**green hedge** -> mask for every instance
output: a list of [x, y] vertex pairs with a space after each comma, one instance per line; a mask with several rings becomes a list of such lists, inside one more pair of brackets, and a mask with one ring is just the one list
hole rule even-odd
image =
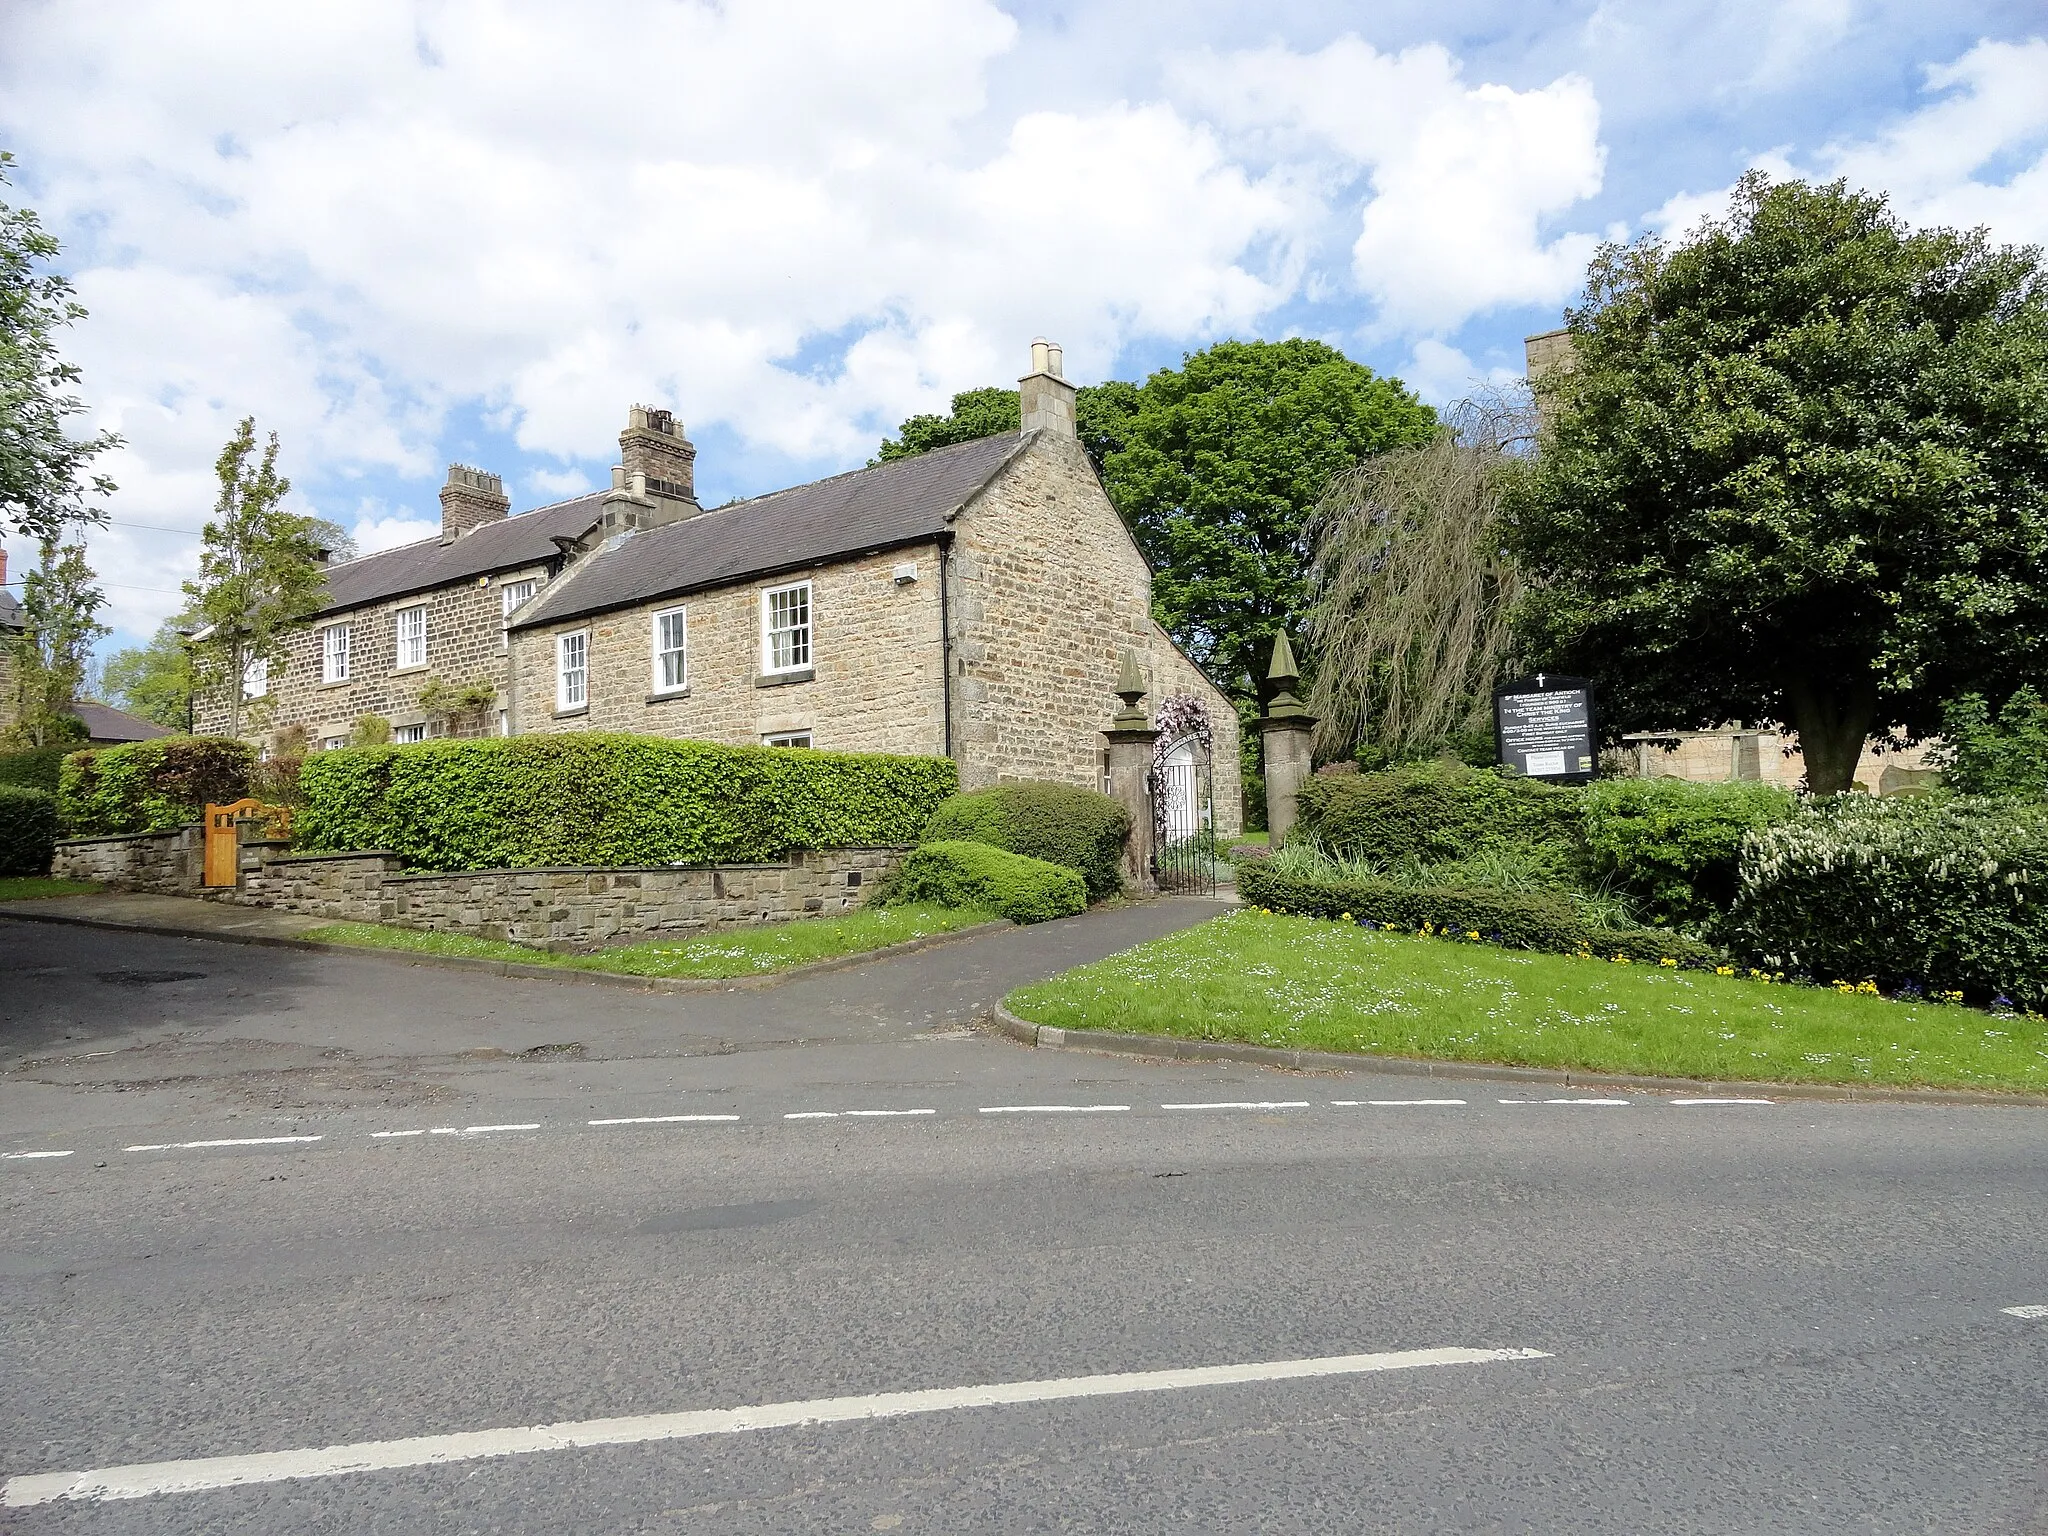
[[67, 837], [111, 836], [166, 830], [201, 819], [205, 803], [228, 803], [248, 795], [256, 753], [246, 742], [231, 738], [169, 737], [143, 742], [71, 752], [63, 763], [58, 794], [58, 815]]
[[1639, 963], [1654, 963], [1668, 958], [1687, 966], [1710, 966], [1718, 956], [1709, 946], [1675, 933], [1645, 929], [1617, 931], [1595, 928], [1583, 921], [1567, 896], [1553, 891], [1515, 891], [1485, 886], [1414, 886], [1374, 879], [1326, 879], [1279, 872], [1261, 860], [1239, 864], [1236, 884], [1245, 903], [1272, 911], [1324, 918], [1343, 918], [1411, 932], [1427, 927], [1459, 937], [1477, 934], [1482, 940], [1511, 947], [1562, 953], [1588, 950], [1602, 958], [1622, 956]]
[[969, 840], [1067, 867], [1081, 873], [1091, 899], [1099, 900], [1122, 889], [1124, 849], [1131, 829], [1128, 813], [1118, 802], [1096, 791], [1062, 784], [1033, 782], [1006, 784], [958, 795], [941, 804], [924, 832], [924, 842]]
[[770, 861], [798, 849], [914, 845], [934, 809], [958, 787], [955, 765], [948, 759], [730, 746], [622, 734], [578, 733], [342, 749], [309, 755], [300, 772], [295, 841], [303, 851], [390, 850], [415, 869], [440, 870], [546, 866]]
[[1889, 990], [1915, 985], [1930, 991], [1961, 991], [1976, 1001], [2001, 995], [2036, 1009], [2048, 1006], [2048, 808], [2019, 801], [1941, 796], [1882, 799], [1847, 795], [1808, 804], [1787, 822], [1750, 834], [1741, 854], [1739, 895], [1721, 933], [1734, 949], [1768, 968], [1802, 971], [1819, 981], [1870, 980]]
[[984, 908], [1018, 923], [1034, 923], [1077, 914], [1087, 907], [1087, 889], [1079, 872], [1058, 864], [1013, 853], [977, 841], [949, 840], [923, 844], [906, 860], [891, 883], [888, 900], [893, 904], [928, 902], [955, 908]]
[[64, 758], [78, 749], [74, 743], [0, 755], [0, 785], [14, 785], [42, 790], [54, 795], [59, 788], [61, 765]]
[[1662, 924], [1703, 922], [1728, 909], [1736, 895], [1738, 862], [1746, 833], [1788, 820], [1796, 810], [1797, 798], [1786, 790], [1757, 782], [1692, 783], [1674, 779], [1625, 779], [1598, 782], [1584, 789], [1581, 840], [1587, 872], [1596, 884], [1612, 885], [1630, 897], [1641, 915]]
[[1576, 789], [1446, 761], [1404, 765], [1377, 773], [1315, 774], [1301, 789], [1296, 833], [1341, 856], [1383, 864], [1415, 859], [1431, 864], [1493, 851], [1548, 854], [1562, 880], [1576, 863], [1581, 810]]
[[55, 797], [46, 790], [13, 784], [0, 784], [0, 875], [40, 875], [50, 868], [58, 827]]

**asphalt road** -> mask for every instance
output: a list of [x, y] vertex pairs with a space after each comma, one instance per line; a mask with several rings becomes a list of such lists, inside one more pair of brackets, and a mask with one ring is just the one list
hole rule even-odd
[[[1701, 1103], [1363, 1075], [1321, 1076], [1032, 1052], [961, 1028], [993, 990], [1202, 914], [1164, 904], [963, 944], [778, 990], [682, 998], [0, 921], [0, 1480], [0, 1529], [28, 1531], [1010, 1531], [2047, 1532], [2048, 1317], [2007, 1312], [2048, 1306], [2048, 1109]], [[546, 1425], [548, 1433], [395, 1443]]]

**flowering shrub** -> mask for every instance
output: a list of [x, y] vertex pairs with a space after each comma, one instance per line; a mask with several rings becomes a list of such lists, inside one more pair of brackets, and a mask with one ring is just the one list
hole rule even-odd
[[1737, 901], [1720, 931], [1731, 947], [1765, 967], [1799, 971], [1827, 980], [1867, 981], [1888, 991], [1960, 992], [1982, 1000], [2001, 995], [2035, 1009], [2048, 1001], [2048, 809], [2008, 800], [1939, 797], [1883, 799], [1844, 796], [1808, 804], [1787, 822], [1750, 833], [1742, 846]]

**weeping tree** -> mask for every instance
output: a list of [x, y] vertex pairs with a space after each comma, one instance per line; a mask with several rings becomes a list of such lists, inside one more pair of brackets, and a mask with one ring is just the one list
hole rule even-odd
[[1512, 652], [1511, 614], [1524, 589], [1516, 566], [1501, 548], [1502, 493], [1534, 437], [1533, 410], [1526, 399], [1491, 394], [1463, 403], [1448, 413], [1443, 428], [1422, 445], [1390, 449], [1331, 479], [1312, 518], [1305, 637], [1318, 662], [1308, 702], [1321, 721], [1318, 744], [1325, 753], [1401, 760], [1461, 749], [1466, 755], [1491, 754], [1491, 691]]

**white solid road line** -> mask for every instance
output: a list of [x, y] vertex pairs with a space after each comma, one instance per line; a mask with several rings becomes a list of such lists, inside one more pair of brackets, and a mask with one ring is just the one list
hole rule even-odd
[[1445, 1107], [1466, 1105], [1467, 1101], [1460, 1099], [1412, 1099], [1406, 1100], [1362, 1101], [1331, 1101], [1333, 1107]]
[[1310, 1107], [1307, 1101], [1271, 1101], [1263, 1102], [1170, 1103], [1160, 1105], [1163, 1110], [1272, 1110]]
[[133, 1152], [275, 1145], [318, 1142], [324, 1138], [320, 1135], [293, 1135], [272, 1137], [203, 1140], [171, 1144], [151, 1144], [128, 1146], [123, 1150]]
[[2024, 1305], [2000, 1309], [2006, 1314], [2018, 1318], [2031, 1320], [2048, 1318], [2048, 1305]]
[[596, 1446], [613, 1446], [798, 1426], [895, 1418], [951, 1410], [1413, 1369], [1549, 1358], [1546, 1352], [1532, 1349], [1435, 1348], [1393, 1352], [929, 1389], [476, 1431], [294, 1450], [14, 1476], [0, 1490], [0, 1506], [20, 1508], [66, 1500], [117, 1500]]
[[1742, 1105], [1772, 1105], [1776, 1101], [1766, 1098], [1677, 1098], [1669, 1101], [1673, 1106], [1719, 1106]]
[[665, 1116], [595, 1119], [585, 1122], [590, 1126], [644, 1125], [678, 1123], [736, 1122], [741, 1118], [735, 1114], [681, 1114]]
[[978, 1110], [982, 1114], [1096, 1113], [1107, 1112], [1127, 1112], [1131, 1106], [1110, 1104], [1092, 1105], [1034, 1105], [984, 1106]]
[[35, 1159], [60, 1158], [74, 1155], [73, 1150], [34, 1150], [0, 1154], [0, 1160]]

